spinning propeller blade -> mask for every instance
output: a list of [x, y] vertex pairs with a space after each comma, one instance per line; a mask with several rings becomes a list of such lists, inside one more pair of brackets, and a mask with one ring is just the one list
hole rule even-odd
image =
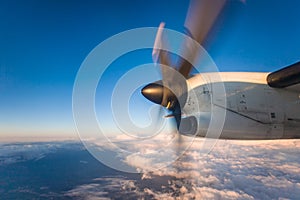
[[198, 47], [193, 40], [195, 40], [200, 44], [202, 44], [210, 31], [225, 4], [226, 0], [191, 0], [185, 22], [186, 33], [189, 37], [184, 42], [182, 50], [184, 54], [185, 59], [181, 59], [177, 66], [171, 67], [169, 52], [165, 51], [166, 41], [164, 37], [164, 29], [165, 23], [160, 24], [155, 40], [152, 54], [154, 63], [158, 63], [160, 64], [162, 80], [146, 85], [141, 92], [147, 99], [168, 109], [173, 114], [169, 115], [175, 117], [177, 130], [179, 130], [181, 119], [181, 111], [186, 102], [187, 96], [187, 85], [186, 81], [190, 76], [193, 64], [186, 60], [195, 61], [198, 55]]
[[188, 62], [187, 60], [195, 61], [198, 55], [199, 50], [195, 44], [190, 38], [196, 41], [201, 45], [204, 43], [211, 29], [212, 29], [226, 2], [226, 0], [191, 0], [190, 3], [184, 26], [186, 34], [190, 37], [186, 39], [183, 44], [182, 50], [184, 54], [184, 57], [179, 64], [179, 71], [185, 78], [189, 78], [189, 76], [193, 66], [193, 63]]

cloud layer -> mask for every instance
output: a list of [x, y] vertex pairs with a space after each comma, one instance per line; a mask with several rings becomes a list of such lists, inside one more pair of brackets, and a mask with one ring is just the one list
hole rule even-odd
[[[300, 140], [247, 141], [240, 141], [218, 140], [211, 150], [207, 150], [203, 149], [204, 139], [196, 138], [191, 147], [177, 160], [166, 167], [154, 170], [156, 166], [163, 166], [158, 161], [163, 162], [163, 159], [155, 159], [146, 155], [153, 153], [155, 149], [159, 147], [159, 143], [152, 143], [147, 146], [131, 141], [130, 148], [132, 153], [130, 155], [126, 154], [124, 161], [129, 165], [138, 169], [138, 171], [143, 172], [142, 181], [131, 180], [134, 190], [139, 194], [149, 195], [153, 198], [157, 199], [173, 197], [181, 198], [228, 199], [276, 199], [280, 198], [297, 199], [300, 195]], [[166, 148], [162, 154], [170, 153], [170, 157], [175, 157], [170, 148]], [[144, 184], [153, 182], [160, 187], [153, 187], [153, 184]], [[158, 183], [160, 179], [164, 183]], [[175, 149], [178, 147], [171, 147]]]
[[[131, 150], [126, 153], [119, 151], [114, 151], [121, 162], [141, 172], [140, 176], [132, 176], [122, 172], [117, 175], [107, 174], [107, 176], [93, 179], [61, 193], [56, 193], [55, 196], [76, 199], [148, 199], [254, 199], [297, 199], [300, 195], [300, 140], [249, 141], [240, 141], [218, 140], [216, 143], [212, 142], [212, 149], [203, 148], [204, 140], [200, 138], [196, 138], [188, 150], [174, 162], [168, 163], [172, 159], [176, 159], [180, 146], [161, 144], [167, 140], [163, 138], [157, 138], [155, 142], [145, 143], [138, 143], [133, 140], [118, 140], [122, 147]], [[71, 150], [80, 148], [85, 151], [79, 143], [32, 143], [0, 144], [0, 166], [7, 166], [12, 163], [41, 159], [50, 153], [54, 153], [59, 149], [63, 147]], [[116, 148], [109, 145], [102, 145], [98, 144], [101, 151], [108, 154]], [[167, 154], [170, 159], [163, 160]], [[182, 138], [183, 143], [189, 141]]]

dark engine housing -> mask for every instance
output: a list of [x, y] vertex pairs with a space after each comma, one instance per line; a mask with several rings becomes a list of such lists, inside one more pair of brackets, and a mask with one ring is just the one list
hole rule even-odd
[[277, 88], [283, 88], [294, 85], [300, 83], [300, 62], [298, 62], [289, 66], [274, 72], [270, 73], [267, 77], [267, 82], [270, 87]]

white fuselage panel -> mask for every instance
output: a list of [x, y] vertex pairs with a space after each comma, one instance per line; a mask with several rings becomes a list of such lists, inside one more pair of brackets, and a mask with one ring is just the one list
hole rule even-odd
[[[224, 119], [224, 124], [220, 138], [233, 139], [269, 139], [292, 138], [300, 138], [300, 107], [299, 90], [294, 86], [290, 88], [277, 89], [269, 87], [266, 81], [267, 73], [241, 72], [221, 72], [219, 73], [202, 73], [188, 79], [189, 93], [187, 101], [183, 109], [184, 116], [196, 116], [198, 120], [197, 136], [210, 136], [205, 134], [210, 125], [202, 123], [211, 123], [213, 119], [203, 122], [199, 116], [203, 113], [210, 113], [215, 106], [227, 113]], [[224, 89], [222, 92], [222, 86]]]

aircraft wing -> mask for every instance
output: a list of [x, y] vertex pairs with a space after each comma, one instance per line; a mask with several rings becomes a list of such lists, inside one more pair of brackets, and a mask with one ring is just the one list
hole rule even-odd
[[299, 91], [300, 93], [300, 62], [298, 62], [296, 63], [291, 65], [283, 68], [274, 72], [270, 73], [267, 77], [267, 82], [270, 87], [277, 88], [286, 88], [290, 90]]

